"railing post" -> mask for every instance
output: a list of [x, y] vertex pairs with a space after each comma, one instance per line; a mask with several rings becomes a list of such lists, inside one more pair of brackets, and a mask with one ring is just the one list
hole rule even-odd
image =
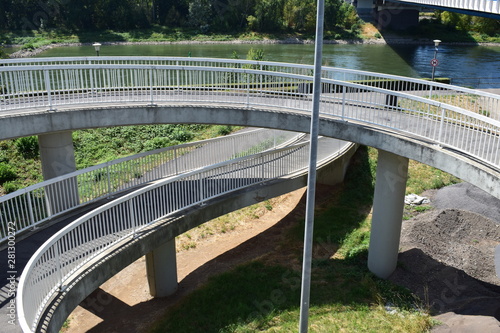
[[113, 197], [111, 195], [112, 192], [110, 172], [110, 166], [108, 161], [108, 164], [106, 166], [107, 177], [108, 191], [108, 199]]
[[149, 75], [150, 85], [150, 105], [154, 105], [153, 85], [153, 66], [152, 68], [151, 66]]
[[175, 171], [175, 175], [178, 175], [179, 173], [178, 163], [177, 152], [177, 148], [175, 148], [173, 149], [174, 153], [174, 163]]
[[29, 213], [30, 220], [30, 224], [33, 226], [33, 230], [36, 228], [35, 223], [34, 214], [32, 204], [31, 196], [31, 192], [28, 192], [26, 193], [27, 197], [27, 201]]
[[[260, 91], [259, 96], [263, 96], [263, 75], [261, 72], [260, 77]], [[262, 73], [263, 69], [263, 65], [261, 64], [260, 64], [260, 70]]]
[[64, 290], [62, 283], [63, 278], [62, 273], [60, 257], [60, 244], [59, 240], [55, 242], [56, 266], [57, 264], [56, 270], [57, 268], [59, 282], [58, 283], [59, 290], [62, 291]]
[[[180, 72], [178, 68], [177, 71], [177, 89], [180, 90]], [[176, 65], [178, 66], [179, 65], [179, 61], [176, 61]]]
[[264, 156], [262, 153], [260, 158], [261, 162], [261, 181], [264, 181], [265, 177], [264, 162]]
[[341, 120], [344, 121], [345, 115], [346, 96], [346, 86], [343, 86], [342, 101], [342, 107]]
[[202, 173], [199, 174], [200, 194], [200, 205], [204, 206], [204, 201], [205, 197], [206, 197], [204, 192], [205, 188], [203, 181]]
[[[94, 81], [93, 69], [91, 67], [89, 73], [90, 80], [90, 84], [91, 92], [92, 96], [93, 96], [95, 92]], [[92, 65], [92, 61], [90, 60], [89, 59], [89, 63], [90, 67]]]
[[50, 81], [50, 77], [48, 71], [49, 70], [43, 70], [44, 74], [45, 84], [47, 92], [49, 107], [49, 111], [54, 111], [54, 109], [52, 103], [51, 85]]
[[249, 107], [250, 103], [250, 81], [249, 83], [250, 79], [250, 74], [247, 74], [247, 107]]
[[232, 153], [233, 158], [236, 158], [237, 157], [236, 146], [236, 139], [233, 137], [231, 141], [232, 141], [233, 155]]
[[444, 124], [445, 113], [445, 109], [443, 108], [441, 108], [441, 118], [439, 131], [438, 138], [438, 146], [442, 141], [442, 136]]
[[137, 229], [135, 213], [132, 201], [133, 201], [133, 199], [129, 199], [131, 200], [128, 200], [129, 208], [129, 215], [131, 220], [131, 224], [133, 231], [132, 238], [136, 238], [136, 229]]

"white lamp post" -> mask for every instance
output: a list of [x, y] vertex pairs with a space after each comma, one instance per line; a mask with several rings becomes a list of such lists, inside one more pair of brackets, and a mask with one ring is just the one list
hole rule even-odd
[[92, 45], [93, 46], [94, 46], [96, 53], [97, 56], [99, 56], [99, 55], [101, 44], [97, 42]]
[[441, 40], [435, 39], [437, 40], [433, 40], [435, 46], [435, 50], [433, 59], [431, 60], [432, 70], [432, 81], [434, 81], [435, 69], [436, 66], [438, 65], [437, 56], [439, 44], [441, 43]]

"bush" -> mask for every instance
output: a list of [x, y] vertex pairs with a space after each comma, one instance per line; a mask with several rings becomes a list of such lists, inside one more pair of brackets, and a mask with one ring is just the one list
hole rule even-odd
[[0, 163], [0, 184], [4, 184], [6, 182], [13, 180], [17, 178], [17, 175], [11, 166], [5, 163]]
[[232, 131], [232, 126], [222, 125], [221, 126], [217, 126], [217, 128], [216, 130], [218, 135], [220, 136], [224, 136], [230, 134]]
[[175, 128], [171, 135], [171, 139], [177, 141], [182, 142], [186, 142], [192, 139], [193, 139], [194, 135], [193, 133], [187, 130], [180, 128]]
[[20, 189], [21, 187], [21, 185], [19, 183], [10, 181], [9, 182], [5, 182], [3, 185], [4, 189], [7, 195], [8, 194], [14, 192]]
[[[9, 58], [8, 54], [5, 51], [4, 47], [1, 44], [0, 46], [0, 59], [4, 59]], [[3, 88], [1, 85], [0, 88], [0, 94], [3, 90]]]
[[172, 141], [169, 138], [165, 137], [156, 137], [145, 142], [143, 151], [149, 151], [162, 148], [167, 147], [172, 145]]
[[20, 138], [15, 141], [15, 145], [17, 149], [17, 150], [25, 159], [32, 158], [37, 158], [39, 155], [39, 151], [38, 138], [35, 136], [29, 136], [31, 137], [26, 137]]

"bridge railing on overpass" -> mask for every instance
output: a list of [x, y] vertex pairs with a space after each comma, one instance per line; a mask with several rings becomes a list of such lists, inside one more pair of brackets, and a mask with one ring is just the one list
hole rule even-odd
[[[76, 57], [74, 58], [33, 58], [0, 60], [0, 111], [41, 107], [52, 109], [62, 105], [110, 102], [140, 101], [154, 103], [164, 101], [187, 100], [180, 95], [175, 98], [173, 92], [195, 90], [215, 93], [215, 89], [242, 93], [246, 90], [252, 94], [259, 90], [274, 90], [281, 81], [276, 79], [276, 73], [312, 76], [313, 66], [309, 65], [247, 60], [170, 57]], [[431, 99], [480, 114], [485, 114], [494, 119], [500, 120], [500, 100], [498, 95], [436, 82], [393, 75], [324, 66], [322, 73], [323, 78], [355, 83], [365, 86], [397, 91]], [[301, 93], [311, 93], [312, 80], [308, 78], [300, 84], [287, 85], [288, 92]], [[242, 70], [255, 70], [254, 74], [246, 73], [242, 74]]]
[[[35, 58], [0, 60], [0, 110], [11, 110], [19, 108], [44, 107], [54, 108], [60, 105], [102, 102], [123, 101], [125, 97], [130, 101], [148, 101], [146, 92], [150, 91], [149, 102], [162, 101], [157, 95], [165, 93], [166, 87], [184, 89], [186, 85], [195, 83], [200, 88], [206, 89], [213, 83], [222, 88], [240, 88], [253, 76], [244, 77], [226, 74], [220, 77], [221, 70], [228, 72], [232, 69], [246, 69], [311, 76], [313, 67], [309, 65], [229, 59], [166, 57], [79, 57], [77, 58]], [[500, 108], [498, 95], [441, 83], [393, 75], [331, 67], [323, 67], [322, 77], [397, 91], [403, 91], [407, 93], [430, 98], [474, 112], [482, 114], [490, 112], [490, 116], [500, 121], [500, 112], [491, 112]], [[205, 75], [194, 75], [198, 67], [205, 67], [204, 73], [214, 70], [218, 73], [217, 80], [209, 78]], [[258, 83], [265, 87], [272, 86], [272, 82], [249, 82], [253, 88]], [[309, 92], [311, 83], [302, 85], [302, 92]], [[106, 93], [106, 98], [93, 96], [97, 93]], [[168, 66], [172, 73], [166, 75], [165, 71]], [[141, 92], [141, 96], [134, 96], [136, 92]], [[140, 67], [119, 67], [137, 65]], [[22, 66], [18, 69], [12, 68]]]
[[[73, 108], [80, 105], [88, 107], [99, 107], [134, 104], [155, 106], [160, 104], [207, 105], [280, 109], [292, 112], [310, 112], [311, 106], [312, 66], [305, 65], [235, 60], [188, 58], [142, 58], [120, 57], [116, 58], [95, 57], [89, 58], [71, 58], [8, 60], [0, 61], [0, 77], [3, 87], [0, 104], [0, 115], [11, 115], [24, 109], [37, 109]], [[449, 85], [398, 76], [326, 67], [323, 69], [321, 115], [347, 121], [360, 122], [375, 127], [383, 127], [454, 149], [496, 169], [500, 169], [499, 155], [500, 111], [500, 96]]]
[[39, 183], [0, 197], [0, 245], [8, 239], [8, 223], [15, 223], [17, 235], [32, 229], [49, 220], [82, 206], [103, 198], [112, 196], [137, 186], [163, 178], [180, 174], [209, 165], [218, 163], [239, 157], [247, 156], [270, 149], [275, 149], [299, 139], [304, 134], [277, 130], [257, 129], [223, 137], [195, 142], [154, 150], [115, 160], [84, 169]]
[[[160, 222], [170, 215], [190, 207], [202, 204], [213, 198], [275, 179], [289, 177], [308, 169], [309, 144], [306, 142], [210, 166], [166, 179], [137, 190], [100, 207], [76, 220], [49, 239], [33, 256], [26, 266], [19, 283], [18, 298], [18, 317], [24, 332], [34, 331], [45, 307], [55, 293], [64, 290], [66, 286], [85, 264], [114, 245], [125, 239], [137, 236], [143, 228], [156, 222]], [[345, 143], [343, 148], [334, 155], [340, 155], [353, 144]], [[329, 161], [333, 156], [327, 156]]]
[[465, 10], [471, 11], [482, 12], [492, 14], [500, 14], [500, 5], [498, 0], [397, 0], [397, 2], [400, 2], [412, 4], [420, 4], [424, 6], [430, 6], [440, 8], [447, 8]]

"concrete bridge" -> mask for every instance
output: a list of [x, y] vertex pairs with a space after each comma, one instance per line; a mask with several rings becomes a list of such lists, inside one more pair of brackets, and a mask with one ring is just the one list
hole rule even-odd
[[[202, 123], [252, 126], [302, 132], [309, 132], [311, 100], [312, 66], [266, 62], [185, 58], [78, 58], [6, 60], [0, 68], [2, 92], [0, 103], [0, 139], [39, 135], [45, 177], [59, 176], [75, 169], [70, 132], [75, 129], [140, 124], [177, 123]], [[408, 159], [414, 159], [450, 173], [500, 198], [500, 99], [495, 95], [464, 88], [397, 76], [325, 67], [322, 72], [322, 94], [320, 112], [320, 135], [371, 146], [379, 149], [379, 156], [368, 266], [372, 272], [383, 278], [391, 274], [396, 265], [408, 163]], [[161, 181], [100, 208], [57, 234], [40, 248], [27, 266], [19, 283], [18, 306], [20, 320], [24, 330], [57, 330], [69, 308], [51, 307], [73, 296], [69, 290], [92, 291], [85, 277], [104, 259], [129, 249], [147, 251], [139, 237], [163, 237], [162, 256], [172, 257], [172, 242], [164, 242], [182, 229], [181, 224], [171, 223], [169, 211], [152, 209], [160, 215], [150, 216], [141, 213], [141, 223], [147, 227], [133, 238], [129, 237], [131, 223], [137, 223], [138, 212], [151, 210], [139, 202], [152, 204], [177, 188], [197, 183], [189, 177], [176, 185]], [[99, 237], [104, 243], [88, 249], [91, 239], [80, 227], [92, 225], [94, 217], [106, 224], [105, 214], [129, 221], [125, 225], [109, 227]], [[226, 181], [203, 174], [197, 178], [199, 186], [212, 190], [226, 186]], [[168, 234], [157, 232], [148, 224], [152, 221], [168, 224]], [[75, 283], [84, 283], [78, 288], [68, 288]], [[195, 209], [200, 220], [203, 209]], [[95, 281], [106, 278], [102, 275], [93, 277]], [[253, 172], [244, 179], [256, 179]], [[263, 167], [262, 161], [251, 164]], [[280, 153], [292, 157], [291, 151]], [[194, 192], [206, 193], [198, 187]]]
[[478, 16], [496, 19], [500, 19], [500, 2], [497, 0], [403, 0], [356, 0], [352, 3], [355, 5], [360, 16], [366, 18], [375, 20], [381, 28], [405, 29], [412, 26], [416, 26], [419, 21], [419, 12], [423, 9], [434, 9], [460, 13], [474, 16]]

